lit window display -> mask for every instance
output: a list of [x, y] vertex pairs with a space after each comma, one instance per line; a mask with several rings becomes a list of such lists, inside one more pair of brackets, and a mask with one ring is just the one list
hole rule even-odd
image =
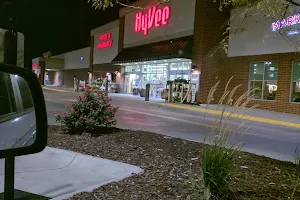
[[250, 78], [249, 85], [251, 89], [255, 89], [255, 90], [252, 94], [254, 99], [271, 100], [275, 100], [278, 86], [277, 87], [278, 77], [278, 63], [276, 62], [259, 62], [257, 63], [252, 63], [250, 67]]
[[[191, 71], [191, 62], [172, 62], [170, 63], [166, 62], [164, 63], [138, 64], [132, 65], [132, 64], [125, 67], [125, 73], [126, 71], [125, 80], [125, 93], [136, 94], [136, 89], [142, 90], [146, 88], [146, 84], [150, 84], [153, 89], [150, 92], [151, 96], [158, 96], [157, 93], [162, 89], [164, 89], [168, 80], [174, 80], [178, 78], [189, 80]], [[152, 92], [155, 90], [156, 92]]]
[[297, 61], [293, 62], [292, 81], [292, 89], [291, 98], [291, 102], [298, 102], [299, 104], [300, 100], [300, 61]]

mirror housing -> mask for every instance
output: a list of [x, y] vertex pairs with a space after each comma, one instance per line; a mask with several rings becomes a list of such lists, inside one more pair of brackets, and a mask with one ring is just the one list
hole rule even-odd
[[24, 79], [27, 83], [31, 93], [34, 106], [35, 115], [36, 123], [36, 128], [35, 141], [32, 145], [28, 146], [24, 146], [16, 148], [0, 150], [0, 158], [5, 158], [14, 156], [18, 156], [36, 153], [40, 152], [46, 147], [47, 143], [47, 128], [48, 128], [46, 107], [43, 92], [38, 79], [35, 73], [30, 70], [23, 68], [5, 64], [0, 63], [0, 72], [9, 73], [7, 74], [17, 75]]

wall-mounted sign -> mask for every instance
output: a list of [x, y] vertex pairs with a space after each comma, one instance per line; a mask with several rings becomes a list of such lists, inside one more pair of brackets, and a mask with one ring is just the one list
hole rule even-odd
[[138, 32], [136, 33], [143, 31], [144, 35], [147, 35], [149, 30], [150, 29], [154, 26], [157, 27], [164, 26], [168, 24], [168, 21], [170, 17], [170, 7], [168, 6], [166, 6], [161, 9], [157, 8], [157, 6], [155, 6], [150, 8], [149, 8], [147, 13], [144, 14], [143, 12], [138, 12], [135, 17], [135, 32]]
[[97, 49], [102, 49], [110, 47], [113, 45], [112, 35], [111, 32], [107, 32], [109, 33], [105, 33], [99, 36], [99, 43], [97, 45]]
[[280, 21], [280, 20], [277, 21], [272, 23], [272, 30], [274, 31], [282, 29], [282, 28], [298, 24], [300, 23], [300, 14], [294, 14], [296, 15], [288, 16], [287, 18]]

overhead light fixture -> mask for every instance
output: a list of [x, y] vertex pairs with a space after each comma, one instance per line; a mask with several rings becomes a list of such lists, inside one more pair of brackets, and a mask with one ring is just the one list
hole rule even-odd
[[197, 67], [197, 65], [192, 65], [191, 70], [194, 71]]
[[179, 61], [182, 59], [177, 59]]
[[154, 61], [155, 63], [157, 62], [155, 61]]
[[137, 64], [139, 63], [134, 63]]
[[142, 62], [145, 63], [147, 62]]

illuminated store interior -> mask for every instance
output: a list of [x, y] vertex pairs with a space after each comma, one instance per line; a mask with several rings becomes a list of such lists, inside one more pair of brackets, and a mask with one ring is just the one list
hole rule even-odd
[[[142, 89], [146, 89], [146, 84], [150, 84], [152, 90], [160, 90], [166, 88], [167, 81], [171, 80], [180, 79], [191, 80], [191, 76], [193, 74], [192, 63], [190, 59], [180, 58], [175, 58], [177, 59], [172, 59], [149, 61], [119, 64], [125, 67], [125, 74], [124, 93], [130, 94], [134, 94], [134, 88]], [[198, 82], [200, 80], [198, 79], [192, 81]], [[151, 90], [150, 93], [154, 93]], [[150, 96], [156, 96], [150, 94]]]

